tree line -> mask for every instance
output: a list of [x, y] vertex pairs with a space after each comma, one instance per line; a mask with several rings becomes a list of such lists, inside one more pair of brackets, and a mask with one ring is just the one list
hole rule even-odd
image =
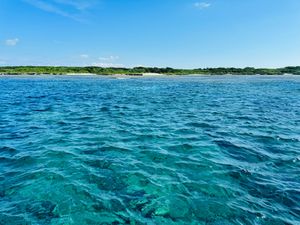
[[141, 75], [145, 73], [154, 73], [170, 75], [187, 75], [191, 74], [214, 75], [225, 75], [229, 74], [236, 75], [281, 75], [287, 74], [300, 75], [300, 66], [293, 67], [275, 68], [256, 68], [252, 67], [240, 68], [227, 68], [223, 67], [215, 68], [209, 68], [187, 69], [176, 69], [168, 67], [164, 68], [150, 67], [119, 68], [111, 67], [112, 68], [96, 67], [92, 66], [84, 67], [78, 67], [56, 66], [2, 66], [0, 69], [0, 74], [9, 74], [14, 75], [27, 74], [31, 75], [40, 74], [50, 74], [57, 75], [70, 74], [72, 73], [77, 74], [84, 73], [82, 74], [88, 73], [100, 75], [125, 74], [128, 75]]

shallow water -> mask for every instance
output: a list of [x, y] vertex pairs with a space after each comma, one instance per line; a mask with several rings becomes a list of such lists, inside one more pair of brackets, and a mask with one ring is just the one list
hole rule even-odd
[[300, 224], [300, 77], [235, 76], [151, 78], [121, 80], [99, 77], [2, 77], [0, 84], [0, 224], [174, 224], [209, 224], [213, 225], [242, 224]]

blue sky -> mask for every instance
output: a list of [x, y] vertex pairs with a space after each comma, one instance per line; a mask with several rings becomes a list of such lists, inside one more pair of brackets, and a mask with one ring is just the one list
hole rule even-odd
[[300, 65], [300, 0], [149, 0], [0, 0], [0, 65], [68, 65], [85, 66], [89, 65], [100, 66], [150, 66], [184, 68], [215, 67], [223, 66], [228, 67], [243, 67], [247, 66], [264, 67], [279, 67], [291, 65]]

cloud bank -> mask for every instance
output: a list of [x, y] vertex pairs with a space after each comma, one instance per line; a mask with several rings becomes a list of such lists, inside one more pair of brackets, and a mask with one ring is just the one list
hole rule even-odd
[[5, 45], [10, 46], [16, 46], [18, 44], [19, 40], [18, 38], [13, 38], [15, 39], [9, 39], [5, 40]]
[[89, 9], [97, 3], [95, 0], [47, 0], [49, 1], [43, 0], [23, 0], [24, 2], [33, 6], [43, 11], [59, 15], [76, 21], [83, 22], [84, 20], [84, 15], [88, 9]]
[[208, 8], [212, 5], [210, 3], [204, 2], [195, 2], [194, 5], [194, 7], [198, 9], [203, 9]]

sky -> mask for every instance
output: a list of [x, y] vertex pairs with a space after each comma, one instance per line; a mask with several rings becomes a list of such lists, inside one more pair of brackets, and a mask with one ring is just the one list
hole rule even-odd
[[0, 0], [0, 66], [23, 65], [47, 65], [121, 67], [148, 66], [183, 68], [229, 67], [279, 67], [300, 65], [300, 0], [150, 0]]

